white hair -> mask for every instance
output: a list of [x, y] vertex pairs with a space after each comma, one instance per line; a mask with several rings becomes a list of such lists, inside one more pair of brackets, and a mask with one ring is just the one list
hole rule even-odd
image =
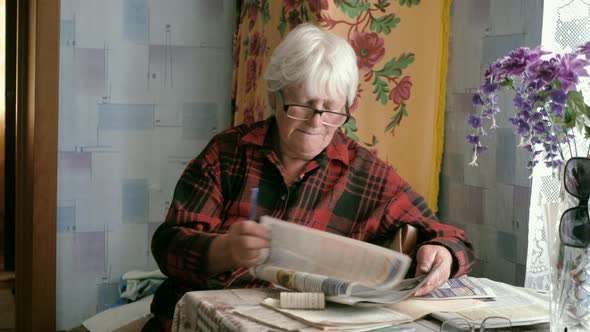
[[274, 50], [266, 70], [265, 77], [268, 92], [275, 92], [289, 86], [303, 85], [310, 97], [323, 99], [342, 98], [346, 98], [348, 105], [352, 105], [357, 92], [358, 78], [357, 58], [351, 45], [344, 39], [330, 32], [326, 32], [311, 24], [300, 24], [288, 34], [285, 38]]

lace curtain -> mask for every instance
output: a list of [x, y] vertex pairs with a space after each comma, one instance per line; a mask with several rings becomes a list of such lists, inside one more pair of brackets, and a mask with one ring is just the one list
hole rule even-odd
[[[544, 207], [549, 204], [557, 204], [559, 200], [560, 180], [557, 171], [545, 167], [543, 163], [539, 163], [533, 174], [529, 215], [529, 229], [526, 270], [525, 287], [549, 290], [550, 282], [550, 268], [547, 244], [546, 218], [544, 214]], [[557, 52], [569, 52], [590, 39], [590, 0], [545, 0], [544, 5], [542, 41], [543, 48], [549, 50]], [[562, 149], [566, 158], [573, 155], [584, 156], [588, 154], [588, 144], [581, 135], [577, 135], [576, 146], [572, 146], [572, 154], [569, 148]], [[590, 101], [590, 86], [588, 80], [581, 82], [581, 88], [588, 104]]]

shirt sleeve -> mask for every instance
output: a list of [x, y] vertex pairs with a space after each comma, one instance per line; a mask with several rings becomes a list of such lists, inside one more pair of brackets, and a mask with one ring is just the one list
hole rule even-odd
[[395, 194], [389, 203], [385, 215], [386, 223], [396, 228], [396, 229], [403, 224], [409, 224], [419, 229], [418, 243], [418, 247], [426, 244], [443, 246], [448, 249], [453, 258], [453, 263], [451, 271], [451, 277], [457, 277], [469, 272], [474, 262], [475, 257], [473, 247], [462, 230], [450, 225], [441, 223], [436, 216], [428, 206], [424, 198], [417, 193], [404, 181], [395, 173], [392, 182]]
[[207, 256], [211, 242], [220, 234], [212, 233], [222, 222], [220, 218], [223, 205], [223, 199], [218, 161], [219, 153], [213, 140], [204, 151], [188, 165], [177, 183], [169, 210], [164, 223], [158, 227], [152, 239], [151, 249], [157, 263], [162, 272], [166, 275], [188, 284], [206, 288], [208, 279], [207, 270], [208, 263]]

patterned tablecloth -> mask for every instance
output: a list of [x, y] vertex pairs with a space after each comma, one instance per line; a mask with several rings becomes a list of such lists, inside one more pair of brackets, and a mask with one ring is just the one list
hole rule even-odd
[[[284, 331], [288, 329], [280, 329], [287, 327], [292, 331], [297, 330], [305, 332], [315, 332], [323, 330], [309, 327], [295, 320], [288, 318], [277, 312], [258, 306], [264, 299], [270, 297], [279, 298], [279, 291], [275, 289], [234, 289], [232, 290], [222, 290], [190, 292], [184, 295], [176, 305], [172, 328], [173, 332], [192, 332], [196, 331], [213, 332], [219, 331], [224, 332], [259, 332]], [[421, 319], [415, 322], [381, 329], [378, 332], [398, 331], [431, 332], [440, 330], [440, 323], [432, 319]], [[261, 315], [265, 317], [264, 324], [256, 322], [241, 315], [235, 311], [245, 312], [249, 309], [259, 311], [268, 311]], [[548, 331], [548, 325], [541, 327], [523, 327], [516, 329], [520, 331]]]

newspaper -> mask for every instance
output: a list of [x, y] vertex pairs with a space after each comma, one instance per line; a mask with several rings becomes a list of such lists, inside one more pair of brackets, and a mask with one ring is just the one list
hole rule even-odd
[[321, 292], [325, 294], [328, 301], [357, 306], [395, 303], [413, 294], [427, 279], [429, 274], [414, 279], [404, 279], [412, 259], [401, 253], [353, 239], [287, 222], [264, 215], [259, 221], [268, 228], [271, 234], [271, 247], [263, 252], [262, 263], [250, 269], [250, 273], [256, 277], [288, 289], [305, 292]]
[[320, 328], [376, 328], [406, 323], [412, 321], [411, 317], [405, 315], [384, 307], [355, 307], [334, 303], [328, 304], [324, 310], [311, 310], [281, 309], [277, 299], [267, 298], [262, 302], [262, 306], [275, 310], [287, 316], [313, 327]]
[[549, 298], [546, 294], [542, 294], [526, 289], [494, 281], [484, 278], [476, 278], [470, 277], [485, 286], [491, 288], [496, 295], [495, 299], [489, 299], [484, 301], [485, 305], [474, 309], [464, 310], [453, 313], [445, 312], [438, 312], [432, 313], [433, 317], [441, 321], [457, 319], [464, 319], [470, 322], [474, 326], [478, 327], [482, 324], [483, 320], [489, 317], [504, 317], [511, 321], [501, 320], [494, 320], [493, 326], [485, 326], [488, 328], [502, 328], [512, 326], [517, 326], [534, 325], [544, 323], [548, 323], [550, 318], [549, 305]]
[[467, 299], [488, 298], [492, 298], [496, 297], [495, 293], [492, 288], [481, 282], [475, 278], [471, 278], [466, 275], [463, 275], [457, 278], [451, 279], [437, 289], [427, 294], [420, 297], [420, 299], [442, 300], [453, 299]]

